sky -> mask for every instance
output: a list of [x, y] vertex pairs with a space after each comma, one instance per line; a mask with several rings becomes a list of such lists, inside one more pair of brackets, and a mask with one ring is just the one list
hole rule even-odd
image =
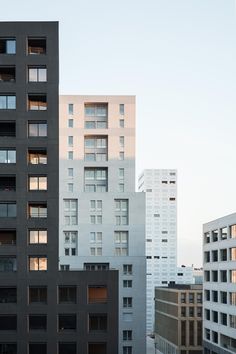
[[234, 0], [78, 0], [41, 0], [37, 5], [31, 0], [10, 0], [4, 3], [4, 9], [0, 16], [0, 21], [60, 21], [60, 94], [109, 94], [136, 95], [137, 105], [137, 176], [144, 168], [178, 168], [178, 264], [202, 266], [202, 224], [222, 216], [236, 212], [236, 165], [235, 161], [236, 147], [235, 137], [236, 129], [236, 15]]

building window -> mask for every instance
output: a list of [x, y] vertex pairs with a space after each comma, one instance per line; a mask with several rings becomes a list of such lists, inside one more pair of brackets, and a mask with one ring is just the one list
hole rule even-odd
[[16, 303], [17, 301], [17, 288], [15, 287], [2, 287], [1, 285], [0, 290], [0, 303]]
[[68, 113], [69, 115], [73, 115], [74, 113], [74, 105], [70, 103], [69, 105], [68, 103]]
[[0, 97], [0, 110], [11, 110], [16, 109], [16, 96], [14, 95], [5, 95], [1, 94]]
[[236, 247], [232, 247], [234, 248], [230, 248], [230, 260], [232, 261], [236, 261]]
[[119, 137], [120, 147], [124, 148], [124, 136], [121, 136]]
[[205, 244], [210, 243], [210, 232], [206, 232], [205, 234], [204, 232], [204, 240]]
[[232, 283], [236, 283], [236, 270], [230, 270], [230, 282]]
[[119, 152], [119, 160], [124, 160], [124, 152]]
[[215, 270], [213, 271], [212, 272], [212, 281], [214, 282], [218, 282], [218, 272], [219, 271]]
[[68, 154], [68, 160], [73, 160], [73, 151], [69, 151]]
[[181, 303], [186, 303], [186, 293], [181, 293]]
[[222, 291], [220, 292], [221, 298], [221, 303], [226, 304], [227, 304], [227, 292]]
[[107, 136], [86, 136], [84, 142], [84, 151], [85, 161], [106, 161], [107, 159]]
[[102, 200], [90, 200], [90, 209], [91, 211], [102, 212]]
[[43, 256], [29, 256], [29, 270], [32, 271], [46, 271], [47, 269], [47, 257]]
[[69, 183], [67, 184], [68, 190], [68, 192], [73, 192], [73, 188], [74, 184], [73, 183]]
[[119, 192], [124, 192], [124, 183], [119, 183]]
[[206, 282], [209, 282], [210, 280], [210, 271], [204, 271], [204, 278]]
[[16, 257], [12, 256], [0, 256], [0, 272], [12, 272], [17, 271], [17, 262]]
[[5, 38], [1, 37], [0, 40], [0, 54], [16, 54], [16, 39], [14, 38]]
[[99, 104], [94, 103], [90, 104], [85, 104], [85, 128], [88, 129], [105, 129], [107, 128], [108, 114], [108, 105], [106, 104]]
[[42, 55], [46, 54], [46, 38], [43, 37], [41, 38], [38, 37], [38, 38], [29, 37], [28, 40], [28, 54], [31, 55]]
[[28, 78], [29, 82], [47, 82], [47, 71], [46, 66], [33, 66], [28, 68]]
[[132, 354], [132, 346], [123, 346], [123, 354]]
[[128, 225], [128, 199], [115, 199], [115, 217], [116, 225]]
[[17, 344], [15, 343], [7, 343], [3, 342], [5, 343], [0, 343], [0, 353], [3, 354], [17, 354]]
[[28, 319], [29, 321], [29, 331], [35, 330], [46, 331], [47, 329], [47, 316], [45, 315], [29, 315]]
[[0, 203], [0, 218], [7, 218], [16, 217], [17, 215], [16, 203], [11, 202], [9, 203]]
[[89, 304], [100, 303], [107, 303], [108, 297], [107, 287], [103, 285], [90, 285], [92, 286], [88, 286], [88, 302]]
[[132, 339], [132, 330], [123, 330], [123, 340], [126, 341], [131, 341]]
[[29, 230], [29, 244], [47, 244], [47, 230], [45, 229], [41, 229], [43, 230]]
[[68, 168], [68, 177], [73, 177], [74, 174], [73, 171], [74, 173], [73, 168]]
[[91, 247], [90, 250], [90, 255], [93, 256], [102, 256], [102, 247]]
[[85, 187], [85, 192], [107, 192], [108, 188], [108, 182], [107, 177], [108, 173], [107, 168], [86, 168], [84, 169]]
[[218, 232], [219, 234], [218, 230], [213, 230], [212, 233], [212, 242], [217, 242], [218, 240]]
[[210, 310], [209, 309], [205, 309], [205, 319], [210, 321]]
[[68, 136], [68, 146], [73, 146], [73, 136]]
[[29, 176], [29, 189], [30, 191], [34, 191], [38, 190], [45, 191], [47, 190], [47, 177], [45, 176]]
[[124, 168], [119, 168], [119, 178], [120, 180], [124, 180]]
[[185, 306], [181, 306], [181, 317], [186, 317], [186, 307]]
[[74, 126], [74, 120], [72, 119], [68, 119], [68, 128], [73, 128]]
[[45, 149], [36, 149], [34, 150], [28, 150], [28, 162], [31, 164], [47, 164], [47, 150]]
[[76, 303], [77, 291], [76, 286], [59, 286], [58, 289], [58, 298], [59, 304], [66, 303]]
[[30, 286], [29, 289], [29, 303], [39, 303], [46, 304], [47, 302], [47, 287], [45, 286]]
[[17, 316], [15, 315], [7, 315], [3, 314], [5, 315], [0, 315], [0, 331], [16, 331], [17, 329]]
[[236, 305], [236, 292], [230, 292], [230, 304], [232, 305]]
[[132, 288], [132, 280], [123, 280], [123, 287], [126, 288]]
[[107, 315], [105, 314], [89, 314], [89, 331], [91, 332], [96, 331], [103, 332], [107, 331]]
[[65, 225], [77, 225], [78, 223], [78, 203], [77, 199], [64, 199], [64, 219]]
[[194, 303], [194, 293], [189, 293], [189, 303]]
[[123, 274], [126, 275], [132, 275], [133, 273], [133, 268], [132, 264], [123, 264]]
[[214, 291], [213, 289], [212, 294], [212, 301], [214, 302], [218, 302], [218, 291]]
[[45, 203], [39, 204], [29, 204], [28, 209], [29, 218], [47, 218], [47, 204]]
[[27, 354], [47, 354], [47, 344], [45, 343], [29, 343], [29, 353]]
[[29, 94], [28, 97], [28, 110], [34, 110], [39, 111], [37, 110], [43, 111], [47, 110], [47, 98], [46, 94]]
[[230, 238], [236, 238], [236, 225], [231, 225], [230, 228]]
[[227, 314], [225, 313], [221, 313], [221, 324], [227, 326]]
[[227, 261], [227, 249], [221, 249], [220, 252], [220, 260], [223, 261]]
[[29, 122], [28, 125], [28, 136], [31, 137], [47, 137], [47, 123], [45, 122]]
[[0, 66], [0, 82], [15, 82], [15, 66]]
[[223, 282], [227, 282], [227, 271], [225, 270], [221, 270], [220, 273], [220, 281]]
[[124, 119], [121, 119], [120, 118], [119, 123], [120, 128], [124, 128]]
[[118, 256], [127, 256], [128, 254], [128, 231], [115, 231], [115, 255]]
[[120, 115], [124, 115], [124, 104], [119, 104], [119, 111]]
[[220, 231], [221, 240], [223, 240], [227, 239], [227, 227], [223, 227], [225, 228], [221, 228]]
[[93, 224], [102, 224], [102, 215], [90, 215], [90, 223]]
[[7, 150], [0, 150], [0, 164], [2, 163], [7, 164], [16, 163], [16, 150], [12, 150], [11, 149]]
[[194, 317], [194, 307], [189, 307], [189, 317]]
[[205, 329], [205, 338], [206, 340], [210, 340], [210, 329], [206, 328]]
[[132, 297], [123, 297], [123, 307], [126, 308], [132, 308], [133, 304]]
[[90, 243], [102, 243], [102, 232], [90, 232]]
[[60, 342], [59, 345], [59, 353], [57, 354], [76, 354], [77, 352], [77, 344], [74, 342]]
[[76, 314], [59, 314], [58, 317], [58, 329], [60, 332], [65, 331], [75, 331], [77, 327], [76, 322]]
[[200, 303], [202, 303], [202, 293], [197, 293], [197, 301], [198, 305]]
[[0, 136], [5, 137], [15, 137], [16, 135], [16, 122], [14, 121], [0, 121]]

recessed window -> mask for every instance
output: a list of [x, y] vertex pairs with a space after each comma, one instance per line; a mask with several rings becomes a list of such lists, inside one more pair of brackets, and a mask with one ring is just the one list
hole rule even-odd
[[124, 152], [119, 152], [119, 158], [120, 160], [124, 160]]
[[[107, 347], [106, 343], [89, 343], [88, 346], [88, 354], [107, 354]], [[66, 352], [65, 354], [67, 354]]]
[[102, 232], [90, 232], [90, 243], [102, 243]]
[[219, 235], [218, 228], [217, 230], [213, 230], [212, 233], [212, 242], [217, 242], [218, 240], [218, 233]]
[[29, 270], [32, 271], [46, 271], [47, 269], [47, 257], [43, 256], [30, 256], [29, 259]]
[[90, 332], [97, 331], [103, 332], [107, 330], [107, 315], [105, 314], [89, 314], [89, 330]]
[[73, 160], [74, 155], [73, 151], [69, 151], [68, 154], [68, 160]]
[[119, 138], [120, 146], [121, 147], [123, 148], [124, 146], [124, 136], [120, 136]]
[[59, 303], [76, 303], [76, 297], [77, 295], [76, 286], [59, 286], [58, 289], [58, 293]]
[[13, 175], [0, 175], [0, 191], [15, 191], [16, 189], [16, 177]]
[[119, 111], [120, 115], [124, 115], [124, 104], [119, 104]]
[[73, 136], [68, 136], [68, 146], [73, 146]]
[[1, 121], [0, 124], [0, 136], [3, 137], [15, 137], [16, 135], [16, 125], [15, 121]]
[[0, 203], [0, 218], [8, 218], [15, 217], [17, 216], [16, 203], [7, 203], [9, 202], [3, 203], [4, 202]]
[[133, 273], [133, 268], [132, 264], [124, 264], [123, 267], [123, 274], [128, 275], [132, 275]]
[[28, 70], [28, 78], [29, 82], [47, 82], [47, 70], [45, 66], [35, 66], [33, 67], [29, 67]]
[[128, 231], [115, 231], [114, 236], [115, 234], [115, 255], [118, 256], [127, 256], [128, 254]]
[[9, 343], [3, 342], [5, 343], [0, 343], [0, 353], [5, 354], [17, 354], [17, 344], [15, 343]]
[[31, 149], [29, 150], [28, 151], [28, 162], [31, 164], [47, 164], [47, 150], [45, 149]]
[[120, 118], [119, 123], [120, 128], [124, 128], [124, 119], [121, 119]]
[[17, 271], [17, 261], [15, 256], [0, 256], [0, 272], [13, 272]]
[[133, 304], [132, 297], [123, 297], [123, 307], [126, 308], [132, 308]]
[[68, 177], [73, 177], [73, 168], [68, 168]]
[[76, 314], [59, 314], [58, 317], [58, 330], [62, 332], [67, 331], [75, 331], [77, 326], [76, 325]]
[[14, 229], [0, 229], [0, 246], [5, 245], [15, 245], [16, 243], [16, 230]]
[[123, 330], [123, 340], [126, 341], [131, 341], [132, 339], [132, 330]]
[[1, 37], [0, 40], [0, 54], [16, 54], [16, 42], [15, 38], [5, 38]]
[[78, 221], [78, 216], [77, 218], [78, 212], [78, 203], [77, 199], [64, 199], [64, 219], [65, 225], [77, 225]]
[[106, 129], [107, 127], [108, 113], [108, 104], [106, 103], [86, 103], [85, 106], [85, 128], [88, 129]]
[[0, 66], [0, 82], [15, 82], [15, 66]]
[[39, 111], [43, 111], [47, 110], [47, 98], [46, 94], [29, 94], [28, 97], [28, 110]]
[[[76, 354], [77, 352], [77, 346], [75, 342], [60, 342], [58, 347], [59, 351], [59, 353], [57, 354]], [[95, 353], [93, 354], [97, 354], [99, 353]]]
[[29, 190], [32, 191], [37, 191], [41, 190], [42, 191], [46, 191], [47, 189], [47, 177], [45, 176], [29, 176]]
[[16, 303], [17, 301], [17, 288], [15, 287], [2, 287], [1, 285], [0, 290], [0, 303]]
[[28, 136], [31, 137], [47, 137], [47, 123], [45, 122], [29, 122], [28, 127]]
[[16, 331], [17, 329], [17, 316], [15, 315], [7, 315], [3, 314], [5, 315], [0, 315], [0, 331]]
[[28, 54], [31, 55], [42, 55], [46, 54], [46, 38], [44, 37], [40, 38], [40, 37], [35, 38], [33, 37], [29, 37], [28, 40]]
[[29, 343], [29, 354], [47, 354], [47, 344], [45, 343]]
[[47, 205], [46, 203], [38, 204], [34, 203], [36, 204], [29, 204], [28, 209], [29, 218], [47, 218]]
[[15, 110], [16, 108], [16, 96], [14, 95], [5, 95], [1, 94], [0, 97], [0, 110]]
[[47, 230], [45, 229], [41, 229], [43, 230], [29, 230], [29, 244], [47, 244]]
[[227, 227], [223, 227], [225, 228], [221, 228], [220, 231], [221, 240], [223, 240], [227, 239], [227, 235], [228, 231], [227, 233]]
[[123, 354], [132, 354], [133, 352], [132, 351], [132, 347], [130, 346], [123, 346]]
[[29, 289], [29, 303], [39, 303], [46, 304], [47, 302], [47, 287], [45, 286], [30, 286]]
[[231, 225], [230, 228], [230, 238], [236, 238], [236, 225]]
[[85, 192], [107, 192], [108, 183], [107, 178], [108, 173], [107, 168], [86, 168], [84, 169], [85, 187]]
[[106, 286], [98, 285], [90, 285], [92, 286], [88, 286], [88, 302], [89, 304], [96, 303], [106, 303], [108, 299], [107, 287]]
[[93, 256], [102, 256], [102, 247], [91, 247], [90, 250], [90, 255]]
[[124, 183], [119, 183], [119, 192], [124, 192]]
[[39, 330], [42, 331], [46, 331], [47, 329], [47, 316], [45, 315], [29, 315], [28, 319], [29, 323], [29, 331]]
[[68, 188], [68, 192], [73, 192], [73, 185], [74, 187], [73, 183], [69, 183], [67, 184]]
[[68, 128], [73, 128], [74, 126], [74, 120], [72, 119], [68, 119]]
[[69, 115], [73, 115], [74, 113], [74, 105], [72, 104], [68, 104], [68, 113]]
[[230, 247], [230, 260], [232, 261], [236, 261], [236, 247], [232, 247], [231, 249]]

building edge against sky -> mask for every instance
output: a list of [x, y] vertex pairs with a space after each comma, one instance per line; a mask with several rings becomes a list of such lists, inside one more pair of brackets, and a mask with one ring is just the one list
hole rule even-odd
[[119, 270], [119, 354], [144, 354], [146, 350], [146, 289], [145, 226], [145, 194], [135, 192], [135, 96], [71, 96], [61, 95], [60, 100], [60, 214], [59, 238], [60, 268], [65, 269], [85, 269], [114, 268]]

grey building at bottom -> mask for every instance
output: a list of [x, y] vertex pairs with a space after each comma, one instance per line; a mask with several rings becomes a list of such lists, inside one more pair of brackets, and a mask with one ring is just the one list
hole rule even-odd
[[58, 50], [58, 22], [1, 22], [0, 27], [0, 354], [102, 354], [117, 353], [118, 341], [118, 272], [113, 270], [89, 271], [82, 270], [74, 272], [58, 271], [59, 180], [59, 155]]
[[166, 287], [155, 288], [155, 354], [202, 354], [202, 285], [173, 285]]

